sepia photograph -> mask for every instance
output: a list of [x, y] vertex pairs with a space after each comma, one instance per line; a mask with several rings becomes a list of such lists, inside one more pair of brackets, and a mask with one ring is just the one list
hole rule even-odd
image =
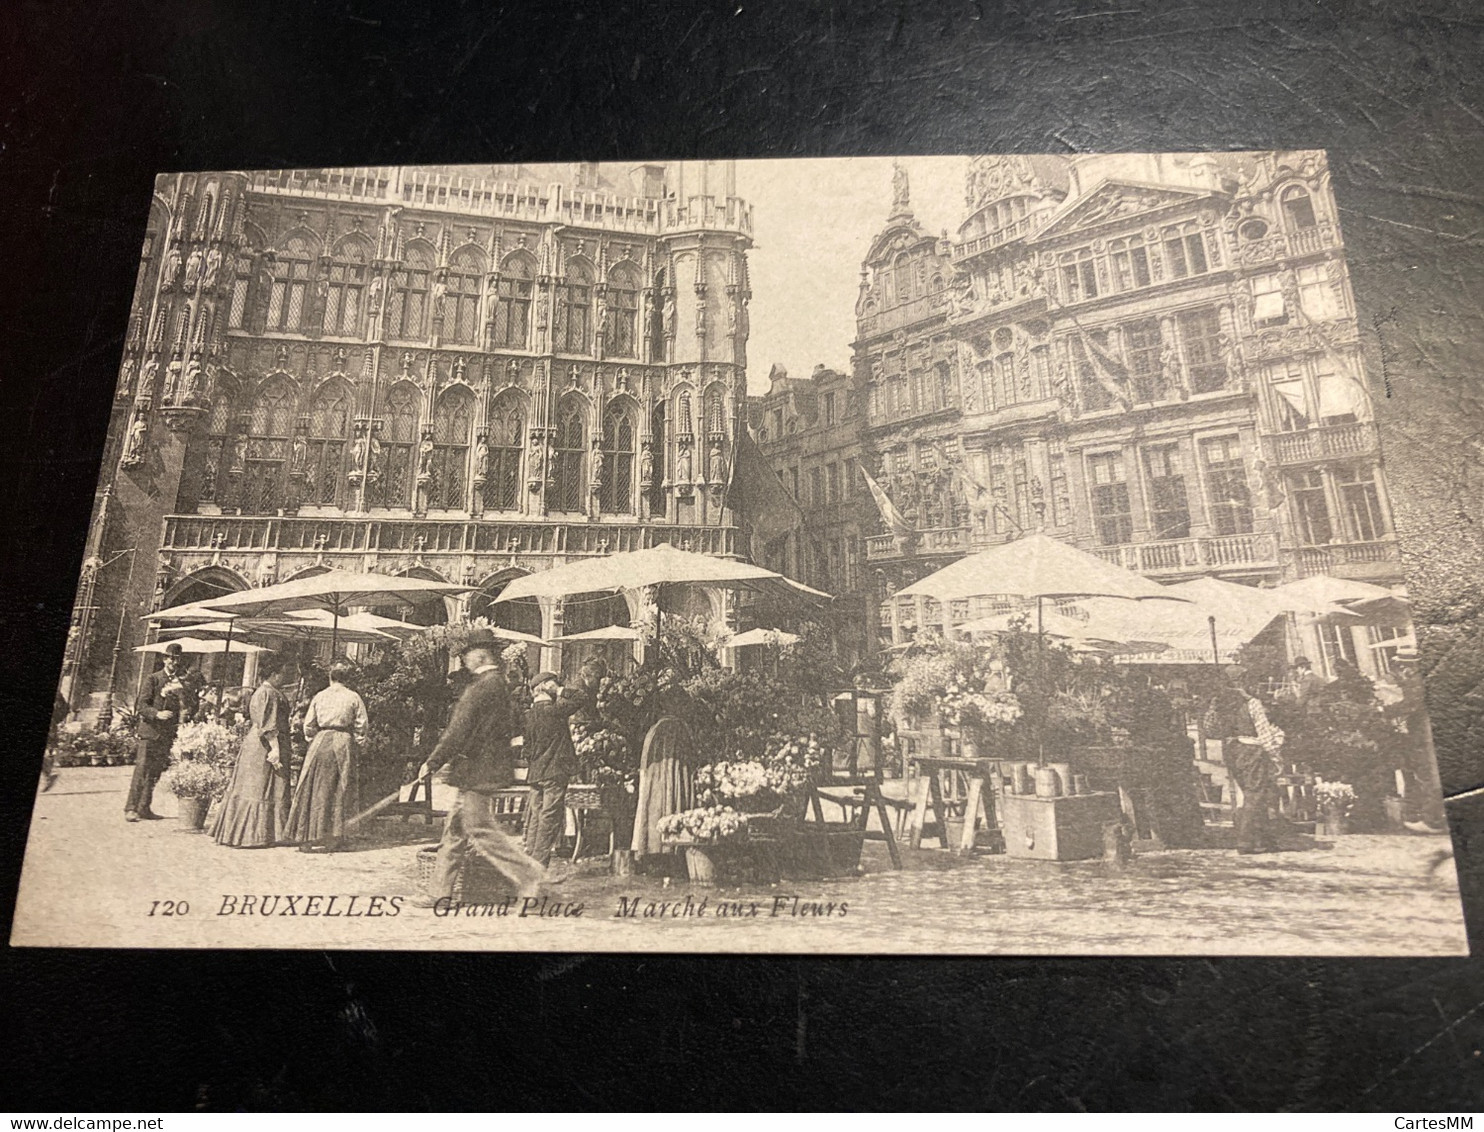
[[36, 794], [11, 937], [16, 946], [955, 955], [1467, 956], [1463, 913], [1428, 710], [1395, 484], [1434, 458], [1424, 439], [1399, 447], [1377, 422], [1389, 379], [1366, 340], [1386, 304], [1353, 288], [1327, 152], [1285, 150], [354, 167], [160, 174], [153, 191], [80, 579]]

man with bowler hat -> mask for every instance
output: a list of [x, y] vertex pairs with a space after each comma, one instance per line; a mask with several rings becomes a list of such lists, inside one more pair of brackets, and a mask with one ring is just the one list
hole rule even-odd
[[172, 642], [165, 647], [163, 668], [152, 673], [145, 679], [135, 703], [137, 744], [135, 766], [125, 806], [125, 820], [131, 822], [157, 819], [151, 807], [155, 783], [169, 763], [170, 752], [181, 720], [195, 711], [195, 693], [185, 680], [182, 645]]
[[531, 792], [526, 818], [524, 843], [526, 853], [545, 866], [549, 865], [555, 844], [561, 833], [565, 818], [565, 798], [570, 778], [577, 769], [577, 759], [568, 719], [586, 706], [586, 698], [568, 696], [560, 685], [560, 678], [555, 672], [544, 671], [530, 681], [534, 701], [524, 717], [524, 748], [528, 763], [528, 782]]
[[472, 678], [457, 702], [447, 726], [419, 773], [420, 777], [447, 767], [446, 781], [458, 791], [447, 816], [428, 898], [414, 902], [423, 906], [453, 898], [460, 873], [471, 851], [479, 854], [514, 883], [520, 896], [536, 895], [544, 872], [541, 865], [523, 852], [519, 842], [500, 828], [496, 819], [494, 795], [514, 782], [514, 755], [510, 741], [519, 728], [511, 698], [497, 662], [498, 648], [494, 635], [486, 627], [471, 630], [461, 652], [461, 662]]

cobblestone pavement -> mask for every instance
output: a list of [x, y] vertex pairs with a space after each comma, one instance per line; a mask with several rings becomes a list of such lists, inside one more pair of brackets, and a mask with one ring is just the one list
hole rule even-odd
[[[1468, 954], [1448, 838], [1432, 836], [1346, 836], [1293, 852], [1244, 858], [1226, 849], [1144, 851], [1121, 873], [1098, 861], [1060, 864], [991, 857], [957, 858], [933, 849], [909, 853], [904, 871], [891, 871], [880, 844], [867, 843], [863, 875], [827, 881], [784, 881], [778, 885], [703, 888], [646, 877], [612, 878], [596, 860], [556, 887], [544, 910], [582, 915], [522, 915], [516, 900], [505, 915], [441, 916], [413, 906], [416, 849], [437, 836], [430, 827], [387, 822], [347, 853], [300, 854], [290, 849], [230, 850], [178, 827], [171, 796], [159, 791], [156, 808], [171, 820], [125, 824], [121, 810], [129, 768], [69, 768], [51, 791], [38, 796], [12, 940], [19, 945], [238, 947], [835, 952], [868, 953], [1427, 955]], [[258, 897], [253, 914], [220, 914], [244, 896]], [[262, 896], [278, 896], [272, 916], [259, 915]], [[618, 917], [621, 899], [633, 901], [634, 917]]]

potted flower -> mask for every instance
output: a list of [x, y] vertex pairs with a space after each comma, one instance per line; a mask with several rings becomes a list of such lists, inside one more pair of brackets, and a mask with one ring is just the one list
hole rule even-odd
[[659, 829], [663, 838], [673, 844], [684, 847], [688, 877], [694, 884], [709, 885], [716, 883], [720, 866], [724, 864], [725, 848], [740, 842], [746, 836], [746, 818], [729, 806], [708, 805], [669, 815], [660, 820]]
[[1314, 793], [1318, 816], [1317, 826], [1322, 826], [1324, 833], [1330, 836], [1344, 835], [1349, 832], [1349, 819], [1357, 798], [1354, 787], [1349, 783], [1319, 779], [1315, 784]]
[[183, 759], [172, 763], [162, 777], [162, 783], [177, 799], [177, 816], [180, 823], [186, 830], [199, 831], [203, 829], [207, 812], [212, 800], [224, 791], [228, 781], [219, 768], [205, 761], [194, 759]]

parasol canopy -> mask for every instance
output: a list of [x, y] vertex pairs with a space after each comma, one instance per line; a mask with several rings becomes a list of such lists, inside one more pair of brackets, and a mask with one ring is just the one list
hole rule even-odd
[[663, 544], [650, 548], [580, 561], [512, 580], [493, 601], [502, 602], [524, 598], [551, 599], [592, 592], [634, 590], [671, 584], [688, 584], [757, 589], [782, 589], [828, 600], [830, 595], [784, 578], [780, 574], [744, 562], [685, 551]]
[[961, 559], [898, 592], [898, 596], [927, 596], [942, 602], [1003, 595], [1031, 599], [1102, 596], [1136, 599], [1171, 599], [1169, 589], [1044, 534], [1032, 534]]
[[598, 641], [634, 641], [640, 639], [641, 631], [631, 627], [614, 625], [553, 638], [551, 643], [563, 642]]
[[163, 653], [172, 644], [180, 644], [182, 652], [193, 654], [209, 654], [224, 653], [229, 650], [241, 653], [258, 653], [271, 651], [265, 647], [240, 641], [230, 642], [225, 639], [207, 639], [189, 636], [176, 638], [172, 641], [160, 641], [134, 647], [134, 652], [141, 653]]
[[[1159, 637], [1136, 639], [1129, 636], [1127, 627], [1104, 615], [1086, 614], [1080, 617], [1073, 613], [1057, 609], [1046, 609], [1040, 613], [1040, 630], [1048, 636], [1064, 638], [1080, 651], [1101, 651], [1138, 654], [1162, 651], [1168, 647]], [[967, 622], [956, 627], [970, 633], [985, 632], [1002, 633], [1011, 631], [1013, 621], [1022, 614], [1003, 613]], [[1114, 605], [1123, 603], [1110, 600], [1107, 604]]]
[[516, 643], [542, 645], [546, 643], [542, 637], [494, 625], [485, 626], [495, 638]]
[[[357, 640], [346, 632], [366, 634], [366, 640], [387, 639], [404, 639], [424, 630], [425, 626], [390, 618], [367, 611], [359, 611], [338, 618], [338, 632], [342, 640]], [[327, 610], [300, 610], [284, 614], [276, 623], [292, 631], [302, 626], [320, 630], [326, 636], [334, 629], [334, 615]], [[249, 632], [253, 627], [247, 626]]]
[[473, 589], [472, 585], [429, 581], [425, 579], [338, 570], [260, 588], [230, 593], [198, 603], [207, 608], [240, 615], [282, 614], [306, 610], [325, 610], [344, 618], [352, 607], [414, 606]]
[[801, 639], [798, 635], [780, 630], [761, 628], [755, 628], [735, 635], [723, 643], [724, 647], [737, 648], [761, 645], [772, 645], [776, 647], [784, 647], [799, 643]]
[[[339, 619], [337, 628], [332, 614], [325, 611], [306, 611], [296, 614], [286, 614], [281, 617], [240, 617], [235, 619], [161, 627], [160, 635], [185, 634], [200, 636], [221, 636], [235, 641], [244, 637], [307, 640], [325, 640], [334, 637], [345, 643], [374, 643], [397, 639], [390, 631], [382, 630], [363, 617], [398, 625], [403, 623], [369, 614], [359, 613]], [[409, 626], [416, 630], [422, 626]]]

